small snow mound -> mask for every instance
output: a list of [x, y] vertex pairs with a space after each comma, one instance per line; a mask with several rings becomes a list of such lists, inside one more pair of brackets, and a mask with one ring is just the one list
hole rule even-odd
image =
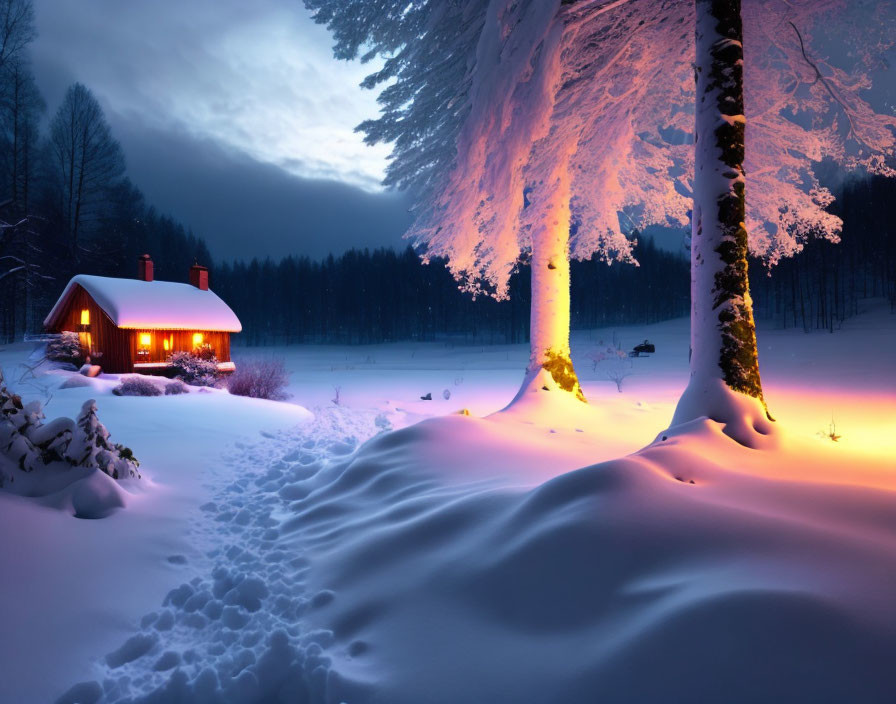
[[158, 637], [153, 634], [138, 633], [130, 638], [119, 648], [106, 656], [106, 662], [110, 668], [114, 669], [133, 661], [147, 654], [158, 641]]
[[687, 427], [691, 423], [702, 418], [707, 418], [719, 424], [725, 434], [740, 444], [748, 448], [770, 450], [780, 447], [779, 431], [762, 400], [731, 390], [721, 379], [693, 377], [681, 396], [675, 411], [670, 429], [679, 426]]
[[87, 477], [73, 484], [70, 488], [72, 513], [76, 518], [89, 519], [99, 519], [107, 517], [116, 510], [126, 506], [126, 495], [117, 482], [99, 469], [92, 471]]
[[64, 381], [58, 388], [62, 390], [69, 389], [92, 387], [95, 386], [91, 379], [78, 374], [72, 376]]
[[165, 651], [158, 659], [152, 668], [156, 671], [165, 671], [170, 670], [179, 665], [181, 661], [180, 655], [176, 652], [172, 651]]
[[329, 452], [334, 455], [345, 455], [349, 454], [355, 450], [357, 445], [353, 439], [348, 439], [343, 441], [331, 443], [328, 448]]
[[103, 695], [103, 689], [99, 682], [95, 681], [86, 681], [74, 685], [70, 689], [57, 699], [55, 704], [97, 704]]

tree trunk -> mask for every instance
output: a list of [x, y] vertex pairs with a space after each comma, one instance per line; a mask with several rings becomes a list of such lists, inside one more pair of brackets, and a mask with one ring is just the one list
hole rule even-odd
[[18, 65], [16, 66], [12, 75], [13, 87], [13, 92], [11, 110], [11, 117], [13, 136], [12, 143], [12, 198], [14, 213], [14, 217], [18, 217], [21, 212], [19, 198], [19, 174], [18, 170], [19, 162], [19, 146], [21, 126], [20, 112], [22, 107], [21, 102], [21, 82]]
[[748, 235], [745, 227], [744, 168], [743, 39], [740, 0], [696, 0], [696, 127], [694, 209], [692, 218], [691, 279], [691, 338], [690, 381], [678, 405], [672, 422], [675, 426], [704, 416], [724, 424], [726, 433], [743, 444], [756, 446], [757, 435], [767, 435], [772, 429], [761, 386], [755, 330], [748, 281]]
[[523, 384], [517, 398], [522, 398], [527, 392], [566, 391], [580, 401], [586, 402], [571, 360], [569, 339], [570, 323], [570, 277], [569, 244], [570, 218], [568, 185], [561, 168], [542, 186], [547, 192], [543, 195], [548, 201], [539, 207], [540, 217], [532, 236], [530, 324], [530, 358]]
[[[74, 182], [75, 154], [75, 116], [73, 107], [70, 117], [70, 128], [69, 132], [71, 140], [69, 159], [68, 190], [67, 215], [67, 223], [69, 242], [71, 249], [71, 256], [76, 260], [77, 243], [73, 238], [73, 220]], [[64, 164], [63, 166], [63, 175], [64, 173]]]

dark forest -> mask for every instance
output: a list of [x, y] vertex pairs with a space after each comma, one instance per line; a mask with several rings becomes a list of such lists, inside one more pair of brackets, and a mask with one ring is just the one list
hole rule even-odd
[[[193, 261], [210, 266], [212, 286], [234, 309], [245, 327], [236, 344], [371, 343], [412, 339], [513, 343], [528, 340], [529, 276], [524, 262], [511, 279], [510, 300], [498, 302], [461, 293], [440, 261], [424, 267], [412, 250], [352, 251], [317, 262], [301, 257], [215, 263], [208, 244], [174, 219], [158, 213], [126, 175], [124, 155], [90, 89], [73, 84], [45, 130], [41, 128], [46, 110], [27, 62], [6, 64], [2, 73], [0, 119], [0, 340], [10, 342], [41, 331], [42, 320], [69, 279], [79, 273], [129, 277], [135, 274], [137, 256], [150, 253], [158, 278], [183, 282]], [[777, 326], [832, 330], [857, 311], [861, 298], [884, 295], [896, 306], [896, 246], [885, 215], [896, 198], [896, 182], [879, 177], [846, 179], [833, 206], [845, 223], [841, 242], [810, 241], [799, 255], [768, 270], [760, 260], [752, 262], [752, 291], [757, 315]], [[572, 328], [655, 322], [688, 314], [689, 266], [685, 252], [678, 254], [658, 249], [648, 237], [634, 248], [639, 267], [590, 261], [572, 263]]]

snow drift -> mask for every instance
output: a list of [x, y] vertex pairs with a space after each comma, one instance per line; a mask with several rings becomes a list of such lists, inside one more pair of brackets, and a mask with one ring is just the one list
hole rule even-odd
[[866, 485], [854, 484], [848, 468], [825, 468], [825, 451], [788, 441], [775, 453], [745, 449], [730, 439], [721, 425], [705, 419], [671, 430], [635, 455], [567, 473], [528, 491], [512, 491], [489, 482], [444, 482], [427, 468], [434, 439], [456, 451], [439, 462], [488, 477], [506, 452], [524, 455], [528, 440], [520, 433], [512, 445], [494, 444], [490, 453], [469, 453], [483, 420], [460, 417], [428, 422], [379, 437], [340, 467], [331, 469], [307, 497], [292, 504], [283, 532], [295, 546], [316, 556], [315, 586], [333, 592], [327, 604], [309, 615], [314, 623], [333, 631], [329, 700], [406, 702], [777, 701], [890, 701], [896, 682], [888, 657], [896, 643], [896, 476], [883, 472]]
[[[667, 422], [686, 379], [687, 321], [621, 331], [626, 338], [656, 341], [658, 355], [637, 361], [622, 394], [596, 375], [583, 379], [590, 407], [535, 388], [503, 412], [494, 413], [512, 397], [525, 347], [463, 349], [432, 345], [292, 349], [295, 395], [315, 411], [212, 391], [146, 399], [113, 396], [111, 380], [59, 392], [54, 400], [67, 415], [99, 392], [116, 436], [139, 448], [149, 476], [148, 490], [106, 522], [77, 521], [6, 495], [0, 497], [9, 526], [29, 526], [0, 550], [12, 574], [0, 614], [6, 632], [1, 699], [67, 702], [391, 702], [891, 701], [895, 683], [885, 658], [894, 645], [896, 513], [892, 397], [896, 366], [876, 350], [892, 347], [893, 317], [883, 310], [850, 323], [836, 335], [767, 331], [759, 336], [782, 429], [758, 450], [737, 445], [721, 424], [703, 418], [655, 437], [644, 433]], [[835, 412], [840, 441], [818, 436]], [[573, 338], [578, 353], [607, 332]], [[342, 406], [332, 403], [333, 385], [343, 385]]]

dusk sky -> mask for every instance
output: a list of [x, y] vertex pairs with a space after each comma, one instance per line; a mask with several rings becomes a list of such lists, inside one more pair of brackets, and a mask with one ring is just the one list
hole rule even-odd
[[326, 28], [315, 25], [299, 0], [259, 0], [248, 4], [234, 0], [136, 0], [124, 4], [116, 0], [34, 0], [39, 37], [33, 46], [34, 69], [51, 116], [69, 84], [80, 80], [97, 95], [126, 154], [129, 175], [151, 203], [206, 239], [216, 258], [301, 254], [318, 257], [354, 246], [402, 245], [401, 235], [409, 221], [406, 198], [380, 188], [389, 147], [368, 147], [353, 130], [361, 120], [378, 114], [374, 93], [357, 85], [375, 66], [333, 60]]

